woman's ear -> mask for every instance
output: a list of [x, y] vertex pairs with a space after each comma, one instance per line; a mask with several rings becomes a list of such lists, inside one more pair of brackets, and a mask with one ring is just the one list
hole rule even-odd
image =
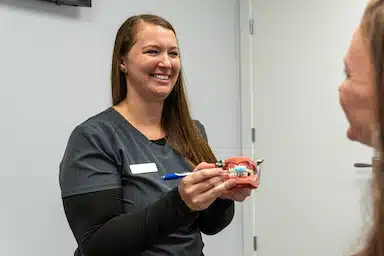
[[122, 56], [120, 59], [120, 65], [119, 65], [121, 72], [126, 73], [127, 73], [127, 67], [126, 62], [124, 57], [126, 56]]
[[120, 68], [121, 72], [126, 73], [127, 73], [127, 69], [125, 65], [126, 64], [121, 63], [123, 64], [120, 64]]

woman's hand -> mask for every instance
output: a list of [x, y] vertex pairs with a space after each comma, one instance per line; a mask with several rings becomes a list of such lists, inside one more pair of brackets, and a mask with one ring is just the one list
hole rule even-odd
[[235, 187], [231, 189], [225, 192], [224, 192], [222, 196], [219, 197], [222, 199], [228, 199], [239, 202], [243, 202], [247, 197], [251, 195], [251, 189], [249, 188], [241, 188]]
[[221, 168], [216, 168], [216, 165], [203, 162], [196, 166], [194, 173], [190, 175], [183, 178], [178, 186], [178, 190], [180, 195], [182, 199], [189, 208], [194, 211], [199, 211], [207, 209], [215, 200], [224, 194], [228, 193], [228, 192], [235, 184], [235, 180], [226, 180], [224, 172]]

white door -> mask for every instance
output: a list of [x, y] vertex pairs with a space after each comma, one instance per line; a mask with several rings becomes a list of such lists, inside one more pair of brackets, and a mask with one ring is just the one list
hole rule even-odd
[[[325, 0], [321, 1], [295, 0], [286, 1], [276, 0], [251, 0], [242, 2], [241, 16], [242, 22], [242, 56], [243, 70], [242, 74], [243, 106], [247, 105], [253, 109], [252, 117], [243, 116], [245, 124], [255, 128], [255, 141], [251, 153], [256, 157], [264, 157], [265, 161], [263, 166], [260, 189], [254, 193], [251, 200], [245, 203], [244, 222], [252, 223], [246, 232], [245, 241], [245, 255], [270, 256], [333, 256], [348, 255], [358, 241], [362, 219], [365, 215], [366, 206], [370, 203], [365, 190], [371, 170], [357, 170], [353, 166], [354, 162], [371, 161], [372, 151], [366, 147], [348, 141], [345, 135], [347, 124], [338, 102], [338, 86], [344, 78], [343, 69], [343, 59], [354, 30], [360, 20], [365, 3], [358, 0]], [[249, 34], [244, 18], [253, 18], [253, 34]], [[254, 252], [250, 247], [252, 234], [257, 237], [257, 248]], [[243, 140], [250, 140], [250, 130], [246, 126]], [[248, 93], [251, 87], [254, 94]]]

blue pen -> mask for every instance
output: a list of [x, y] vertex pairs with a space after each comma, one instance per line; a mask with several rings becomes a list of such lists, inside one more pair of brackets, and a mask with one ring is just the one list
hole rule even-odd
[[167, 174], [161, 177], [164, 180], [173, 180], [182, 178], [191, 174], [193, 173], [191, 172], [185, 172], [181, 173], [173, 173]]

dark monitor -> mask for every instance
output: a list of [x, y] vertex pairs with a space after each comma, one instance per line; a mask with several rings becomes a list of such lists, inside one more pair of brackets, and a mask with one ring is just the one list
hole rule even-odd
[[91, 4], [92, 0], [37, 0], [39, 1], [55, 3], [55, 4], [60, 5], [74, 6], [79, 7], [91, 7]]

